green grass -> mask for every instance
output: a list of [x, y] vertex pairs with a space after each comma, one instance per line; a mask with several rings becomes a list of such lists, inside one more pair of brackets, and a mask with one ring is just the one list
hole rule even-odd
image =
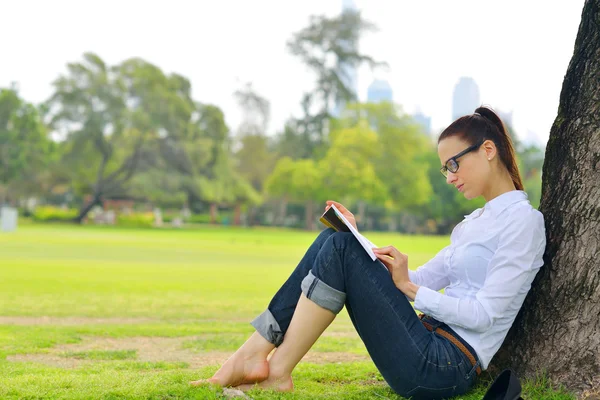
[[120, 360], [135, 359], [137, 351], [135, 350], [121, 350], [113, 351], [93, 350], [91, 351], [71, 351], [65, 352], [60, 356], [67, 358], [81, 359], [98, 360]]
[[[126, 398], [162, 399], [186, 398], [215, 399], [223, 397], [217, 388], [190, 388], [188, 381], [210, 376], [219, 366], [214, 363], [198, 365], [198, 361], [213, 354], [231, 352], [241, 345], [253, 330], [248, 321], [266, 308], [271, 297], [291, 272], [317, 233], [270, 229], [204, 228], [193, 230], [118, 229], [107, 227], [77, 227], [65, 225], [25, 225], [12, 234], [0, 234], [0, 316], [4, 317], [0, 326], [0, 399], [85, 398], [121, 399]], [[371, 362], [347, 315], [343, 311], [310, 352], [344, 354], [363, 360], [325, 363], [301, 363], [294, 372], [295, 392], [290, 394], [253, 391], [250, 395], [256, 399], [276, 399], [333, 398], [366, 399], [396, 398]], [[393, 244], [409, 254], [411, 269], [421, 265], [448, 243], [448, 237], [424, 237], [374, 233], [367, 236], [378, 245]], [[547, 381], [526, 383], [525, 396], [534, 399], [571, 399], [569, 395], [551, 390]], [[481, 386], [463, 399], [480, 399], [485, 388]], [[149, 342], [142, 346], [139, 341], [144, 338]]]

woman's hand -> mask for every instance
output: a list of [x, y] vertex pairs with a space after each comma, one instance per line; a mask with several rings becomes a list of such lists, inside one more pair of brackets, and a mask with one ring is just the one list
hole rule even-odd
[[341, 213], [352, 225], [358, 231], [355, 218], [353, 214], [344, 206], [340, 203], [334, 201], [328, 200], [330, 201], [326, 201], [326, 205], [325, 210], [326, 211], [332, 206], [330, 205], [335, 205], [336, 207]]
[[412, 300], [416, 298], [416, 293], [419, 287], [410, 281], [408, 270], [408, 256], [402, 253], [393, 246], [387, 246], [380, 248], [374, 248], [373, 251], [377, 257], [387, 268], [390, 272], [393, 280], [396, 287]]

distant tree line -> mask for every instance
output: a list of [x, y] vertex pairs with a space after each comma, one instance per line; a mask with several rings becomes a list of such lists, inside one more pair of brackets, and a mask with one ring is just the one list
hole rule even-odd
[[[138, 204], [169, 210], [187, 209], [196, 214], [206, 214], [209, 222], [215, 222], [224, 213], [232, 224], [290, 226], [314, 229], [325, 199], [337, 199], [355, 211], [360, 228], [407, 232], [446, 233], [471, 210], [483, 204], [483, 199], [467, 202], [440, 174], [435, 139], [425, 134], [420, 126], [393, 103], [360, 104], [346, 85], [341, 64], [380, 66], [384, 64], [358, 51], [359, 38], [376, 27], [358, 13], [346, 12], [336, 17], [312, 17], [308, 25], [290, 38], [287, 49], [314, 74], [315, 85], [301, 97], [302, 115], [290, 118], [274, 135], [267, 134], [271, 104], [247, 83], [233, 94], [244, 114], [243, 122], [233, 130], [227, 126], [224, 112], [215, 105], [196, 102], [192, 97], [190, 80], [178, 74], [165, 74], [159, 67], [139, 58], [129, 59], [117, 65], [108, 65], [96, 54], [86, 53], [81, 60], [67, 65], [67, 72], [53, 81], [53, 95], [41, 105], [33, 105], [21, 98], [16, 87], [0, 89], [0, 203], [21, 204], [34, 197], [43, 203], [64, 205], [78, 210], [72, 221], [82, 222], [94, 207], [109, 199], [132, 199]], [[527, 192], [535, 207], [539, 205], [544, 149], [523, 145], [513, 133]], [[348, 105], [340, 117], [334, 118], [329, 112], [339, 100]]]

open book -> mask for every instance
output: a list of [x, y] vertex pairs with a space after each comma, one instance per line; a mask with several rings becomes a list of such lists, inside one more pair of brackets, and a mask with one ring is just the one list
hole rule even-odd
[[357, 231], [354, 227], [332, 203], [330, 208], [321, 216], [320, 221], [325, 225], [341, 232], [351, 232], [369, 255], [373, 261], [378, 260], [372, 249], [378, 247]]

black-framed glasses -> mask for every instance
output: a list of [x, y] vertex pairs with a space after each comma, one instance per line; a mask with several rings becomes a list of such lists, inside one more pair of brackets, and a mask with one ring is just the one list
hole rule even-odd
[[447, 160], [445, 165], [440, 168], [440, 172], [447, 178], [448, 171], [455, 173], [459, 170], [459, 164], [457, 159], [474, 150], [478, 149], [484, 142], [480, 142], [480, 143], [473, 145], [469, 147]]

